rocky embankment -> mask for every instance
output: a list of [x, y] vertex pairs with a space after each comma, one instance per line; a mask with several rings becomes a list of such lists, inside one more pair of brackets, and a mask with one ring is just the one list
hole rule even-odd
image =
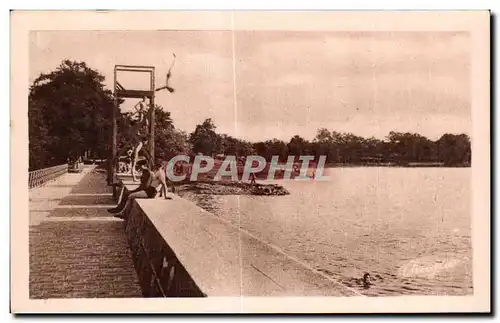
[[255, 184], [236, 182], [227, 182], [221, 181], [215, 182], [208, 181], [204, 182], [192, 182], [182, 183], [175, 186], [175, 190], [177, 194], [182, 195], [186, 193], [219, 195], [246, 195], [269, 196], [281, 196], [291, 194], [283, 187], [276, 184]]

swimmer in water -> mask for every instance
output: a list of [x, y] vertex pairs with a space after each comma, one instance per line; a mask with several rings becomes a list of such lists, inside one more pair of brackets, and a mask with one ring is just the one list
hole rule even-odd
[[368, 289], [372, 284], [371, 280], [371, 276], [369, 273], [365, 273], [362, 278], [357, 278], [353, 279], [356, 284], [359, 285], [363, 286], [363, 288]]
[[366, 290], [367, 289], [371, 286], [371, 277], [369, 273], [365, 273], [363, 276], [363, 286]]

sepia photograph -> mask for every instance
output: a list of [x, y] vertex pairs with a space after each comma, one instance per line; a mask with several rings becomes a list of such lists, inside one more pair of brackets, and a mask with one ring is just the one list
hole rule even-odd
[[[12, 86], [20, 98], [12, 121], [21, 126], [13, 131], [12, 171], [22, 175], [12, 178], [12, 222], [12, 247], [25, 257], [11, 263], [13, 303], [21, 311], [73, 310], [91, 311], [145, 307], [144, 312], [352, 312], [486, 312], [490, 310], [489, 111], [489, 12], [393, 13], [371, 12], [329, 13], [293, 12], [12, 12], [23, 53], [12, 60]], [[182, 23], [187, 16], [192, 25]]]

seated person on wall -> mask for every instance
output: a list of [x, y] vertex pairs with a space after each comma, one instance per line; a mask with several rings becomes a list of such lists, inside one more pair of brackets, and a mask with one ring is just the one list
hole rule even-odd
[[146, 160], [139, 160], [138, 165], [142, 168], [142, 173], [140, 185], [135, 189], [129, 192], [127, 196], [123, 196], [117, 207], [108, 210], [108, 212], [119, 218], [124, 218], [123, 213], [131, 203], [132, 200], [138, 198], [155, 198], [158, 193], [166, 199], [170, 199], [167, 195], [167, 190], [166, 177], [162, 161], [158, 160], [152, 170], [149, 169]]

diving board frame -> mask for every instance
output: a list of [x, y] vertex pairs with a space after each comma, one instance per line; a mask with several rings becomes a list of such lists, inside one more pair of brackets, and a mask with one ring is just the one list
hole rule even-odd
[[[133, 65], [115, 65], [114, 70], [113, 95], [114, 93], [114, 107], [112, 114], [111, 157], [110, 155], [111, 161], [108, 166], [108, 185], [114, 185], [117, 169], [118, 159], [117, 152], [117, 119], [119, 111], [119, 107], [118, 100], [126, 98], [135, 98], [139, 99], [148, 98], [150, 102], [150, 106], [146, 118], [149, 118], [149, 129], [148, 148], [147, 148], [150, 158], [149, 162], [153, 164], [155, 156], [154, 149], [155, 145], [154, 141], [155, 125], [155, 114], [154, 110], [155, 102], [155, 66]], [[143, 73], [148, 73], [150, 77], [150, 85], [148, 90], [127, 89], [122, 86], [117, 78], [118, 72]]]

